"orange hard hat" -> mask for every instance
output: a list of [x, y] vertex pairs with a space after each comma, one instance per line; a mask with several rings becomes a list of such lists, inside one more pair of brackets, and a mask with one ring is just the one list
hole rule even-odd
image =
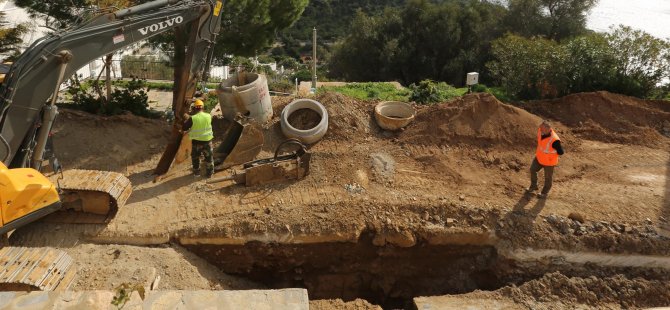
[[194, 106], [197, 108], [203, 108], [204, 106], [204, 102], [202, 100], [198, 99], [196, 101], [195, 99]]

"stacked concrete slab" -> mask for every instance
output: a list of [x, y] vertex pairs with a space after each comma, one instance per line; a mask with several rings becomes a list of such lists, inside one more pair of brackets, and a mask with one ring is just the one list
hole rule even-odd
[[[123, 308], [127, 310], [170, 309], [219, 309], [298, 310], [309, 310], [309, 304], [308, 295], [306, 289], [284, 289], [280, 290], [217, 291], [150, 291], [143, 300], [137, 292], [132, 293]], [[117, 309], [111, 302], [117, 292], [111, 291], [93, 291], [73, 292], [0, 292], [0, 309], [20, 309], [24, 310], [59, 309]]]

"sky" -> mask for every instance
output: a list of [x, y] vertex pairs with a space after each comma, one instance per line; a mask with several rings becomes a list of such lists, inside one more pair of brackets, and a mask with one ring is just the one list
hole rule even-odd
[[670, 0], [599, 0], [597, 6], [590, 12], [588, 23], [588, 28], [598, 31], [607, 31], [610, 26], [622, 24], [638, 29], [643, 30], [659, 38], [670, 39]]

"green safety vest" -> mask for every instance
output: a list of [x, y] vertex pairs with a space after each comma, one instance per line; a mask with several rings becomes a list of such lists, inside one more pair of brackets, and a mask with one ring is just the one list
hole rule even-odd
[[203, 112], [199, 112], [191, 117], [192, 122], [192, 126], [188, 133], [191, 140], [202, 141], [206, 142], [211, 141], [214, 137], [211, 123], [212, 119], [211, 115], [207, 113]]

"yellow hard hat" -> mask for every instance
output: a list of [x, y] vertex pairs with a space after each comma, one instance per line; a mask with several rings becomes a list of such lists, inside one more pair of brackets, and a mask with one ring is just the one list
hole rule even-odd
[[204, 102], [201, 100], [197, 99], [196, 101], [195, 99], [194, 105], [196, 108], [200, 108], [204, 107]]

